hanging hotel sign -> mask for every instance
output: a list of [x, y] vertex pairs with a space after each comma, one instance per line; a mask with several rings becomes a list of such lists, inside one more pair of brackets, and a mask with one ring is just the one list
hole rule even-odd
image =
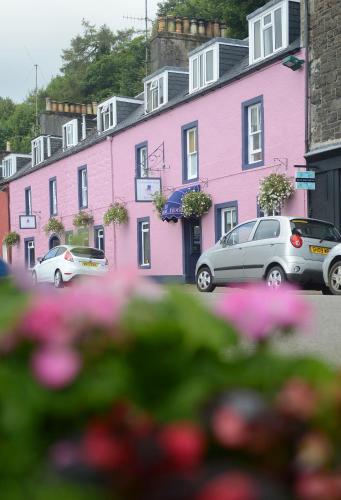
[[143, 177], [145, 178], [135, 178], [135, 197], [137, 202], [153, 202], [153, 197], [157, 192], [161, 193], [161, 178], [149, 178]]
[[19, 218], [19, 223], [20, 229], [36, 229], [36, 216], [34, 215], [20, 215]]
[[300, 190], [315, 190], [315, 172], [313, 171], [297, 171], [299, 172], [295, 172], [295, 189]]

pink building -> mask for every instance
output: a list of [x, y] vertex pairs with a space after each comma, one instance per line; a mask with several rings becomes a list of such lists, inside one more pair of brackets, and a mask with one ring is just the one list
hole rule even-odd
[[[89, 244], [104, 249], [112, 267], [139, 267], [141, 274], [183, 281], [193, 281], [195, 262], [199, 255], [235, 224], [260, 215], [257, 200], [260, 180], [274, 171], [294, 176], [294, 165], [305, 164], [305, 76], [304, 65], [297, 72], [282, 63], [290, 54], [294, 63], [305, 58], [300, 45], [300, 3], [296, 0], [273, 0], [249, 17], [250, 42], [216, 37], [189, 53], [189, 69], [170, 67], [161, 68], [144, 80], [144, 94], [135, 99], [112, 97], [97, 107], [97, 132], [87, 137], [85, 121], [75, 118], [65, 123], [60, 132], [64, 147], [52, 155], [48, 137], [36, 138], [34, 162], [9, 179], [11, 229], [20, 233], [21, 243], [12, 252], [13, 263], [32, 265], [36, 257], [43, 255], [55, 244], [67, 242], [73, 228], [73, 217], [82, 209], [92, 214], [94, 222], [89, 231]], [[188, 187], [205, 191], [212, 196], [213, 206], [201, 220], [189, 221], [180, 216], [178, 222], [160, 220], [149, 194], [161, 188], [164, 195], [182, 198], [177, 191]], [[129, 213], [129, 223], [118, 226], [103, 226], [103, 216], [111, 204], [117, 201], [124, 203]], [[283, 209], [282, 214], [307, 216], [305, 195], [303, 191], [296, 193]], [[67, 233], [60, 238], [47, 236], [43, 229], [51, 216], [55, 216], [62, 221]], [[19, 215], [35, 214], [36, 228], [26, 229], [19, 228]]]

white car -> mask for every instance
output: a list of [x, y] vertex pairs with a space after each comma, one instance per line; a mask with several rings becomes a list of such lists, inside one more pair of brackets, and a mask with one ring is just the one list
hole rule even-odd
[[37, 259], [38, 263], [32, 270], [32, 276], [34, 283], [43, 283], [41, 282], [53, 283], [56, 288], [61, 288], [64, 283], [68, 282], [77, 276], [100, 276], [104, 274], [108, 271], [108, 261], [103, 251], [98, 249], [83, 246], [69, 245], [61, 245], [53, 248], [43, 257]]

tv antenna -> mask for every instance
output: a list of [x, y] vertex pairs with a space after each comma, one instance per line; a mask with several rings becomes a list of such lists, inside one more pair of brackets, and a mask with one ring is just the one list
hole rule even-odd
[[143, 17], [123, 16], [124, 19], [133, 20], [131, 21], [138, 22], [144, 22], [145, 24], [145, 71], [146, 77], [148, 74], [148, 62], [149, 64], [148, 57], [148, 31], [149, 33], [148, 27], [148, 23], [152, 23], [152, 18], [151, 20], [148, 16], [148, 0], [145, 0], [145, 16]]

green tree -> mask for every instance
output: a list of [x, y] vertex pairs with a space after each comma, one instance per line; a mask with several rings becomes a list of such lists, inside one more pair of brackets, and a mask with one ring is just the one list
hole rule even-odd
[[227, 23], [229, 36], [235, 38], [244, 39], [247, 35], [247, 25], [246, 16], [259, 7], [265, 4], [267, 0], [164, 0], [158, 4], [158, 15], [176, 15], [212, 20], [217, 19]]

